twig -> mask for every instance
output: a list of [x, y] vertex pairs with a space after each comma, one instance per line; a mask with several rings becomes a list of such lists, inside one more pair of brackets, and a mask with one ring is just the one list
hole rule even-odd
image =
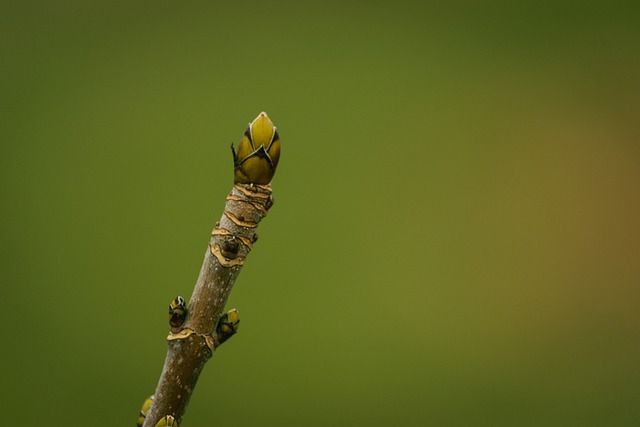
[[[153, 402], [144, 422], [143, 427], [152, 427], [167, 415], [171, 415], [180, 423], [204, 365], [212, 356], [215, 349], [235, 332], [230, 323], [218, 323], [235, 281], [257, 237], [256, 231], [259, 223], [266, 215], [273, 203], [271, 185], [257, 185], [245, 182], [242, 176], [250, 176], [255, 167], [250, 163], [257, 163], [260, 178], [265, 176], [264, 163], [254, 162], [255, 158], [264, 159], [271, 171], [268, 177], [269, 182], [278, 163], [268, 156], [277, 143], [278, 157], [280, 148], [276, 129], [264, 112], [250, 124], [237, 152], [251, 153], [239, 159], [233, 152], [236, 171], [236, 184], [227, 198], [224, 213], [214, 228], [195, 288], [188, 306], [188, 315], [181, 327], [173, 327], [168, 339], [168, 351]], [[272, 129], [268, 142], [262, 141], [270, 124]], [[242, 145], [246, 138], [251, 145], [249, 151]], [[237, 326], [237, 313], [229, 312], [227, 316], [233, 317]]]

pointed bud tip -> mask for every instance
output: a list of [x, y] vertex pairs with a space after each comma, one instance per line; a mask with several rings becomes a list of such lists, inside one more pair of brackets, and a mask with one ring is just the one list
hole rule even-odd
[[273, 124], [266, 112], [262, 111], [250, 124], [251, 125], [253, 125], [259, 122], [261, 122], [265, 120], [266, 118], [267, 123], [269, 123], [272, 127], [273, 125]]

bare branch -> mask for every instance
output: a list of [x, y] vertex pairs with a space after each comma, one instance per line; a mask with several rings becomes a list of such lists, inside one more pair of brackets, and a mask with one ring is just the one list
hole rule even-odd
[[[257, 237], [256, 231], [260, 221], [265, 217], [273, 203], [271, 185], [257, 185], [245, 181], [250, 178], [258, 182], [270, 180], [274, 173], [280, 151], [280, 144], [277, 132], [265, 113], [261, 113], [250, 125], [245, 134], [237, 156], [234, 150], [234, 162], [236, 170], [236, 184], [227, 198], [224, 213], [214, 228], [184, 321], [173, 311], [171, 332], [168, 337], [168, 351], [151, 407], [144, 421], [143, 427], [154, 427], [164, 416], [171, 415], [180, 423], [201, 372], [217, 347], [236, 332], [239, 320], [237, 311], [232, 310], [223, 317], [221, 315], [233, 286]], [[181, 300], [177, 297], [173, 306], [181, 308]]]

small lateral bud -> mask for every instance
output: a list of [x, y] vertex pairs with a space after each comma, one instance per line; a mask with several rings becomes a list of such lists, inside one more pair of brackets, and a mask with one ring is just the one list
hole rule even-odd
[[233, 235], [223, 239], [223, 242], [221, 246], [221, 251], [222, 255], [228, 259], [233, 259], [237, 258], [240, 245], [238, 239]]
[[187, 315], [187, 308], [186, 303], [183, 297], [177, 296], [171, 303], [169, 306], [169, 313], [168, 311], [169, 319], [169, 323], [172, 328], [179, 328], [183, 325]]
[[239, 326], [240, 321], [239, 316], [237, 309], [232, 309], [220, 317], [216, 329], [216, 337], [219, 345], [223, 343], [227, 340], [232, 336], [237, 333]]
[[165, 417], [161, 418], [158, 422], [155, 427], [179, 427], [177, 422], [174, 417], [170, 415], [166, 415]]
[[150, 395], [144, 402], [141, 408], [137, 422], [137, 427], [142, 427], [146, 418], [150, 411], [153, 402], [154, 396], [155, 395]]

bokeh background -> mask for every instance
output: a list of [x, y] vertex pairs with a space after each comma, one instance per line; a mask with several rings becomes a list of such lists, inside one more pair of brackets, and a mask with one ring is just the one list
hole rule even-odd
[[279, 128], [284, 152], [273, 184], [276, 202], [229, 300], [243, 318], [239, 334], [221, 348], [204, 370], [183, 422], [184, 426], [640, 426], [640, 8], [637, 2], [498, 1], [494, 2], [332, 1], [310, 3], [277, 1], [109, 2], [4, 2], [0, 8], [0, 197], [1, 279], [4, 317], [0, 396], [4, 425], [133, 425], [143, 399], [153, 392], [164, 360], [168, 302], [177, 294], [190, 297], [211, 231], [232, 185], [231, 142], [237, 143], [248, 122], [264, 109]]

